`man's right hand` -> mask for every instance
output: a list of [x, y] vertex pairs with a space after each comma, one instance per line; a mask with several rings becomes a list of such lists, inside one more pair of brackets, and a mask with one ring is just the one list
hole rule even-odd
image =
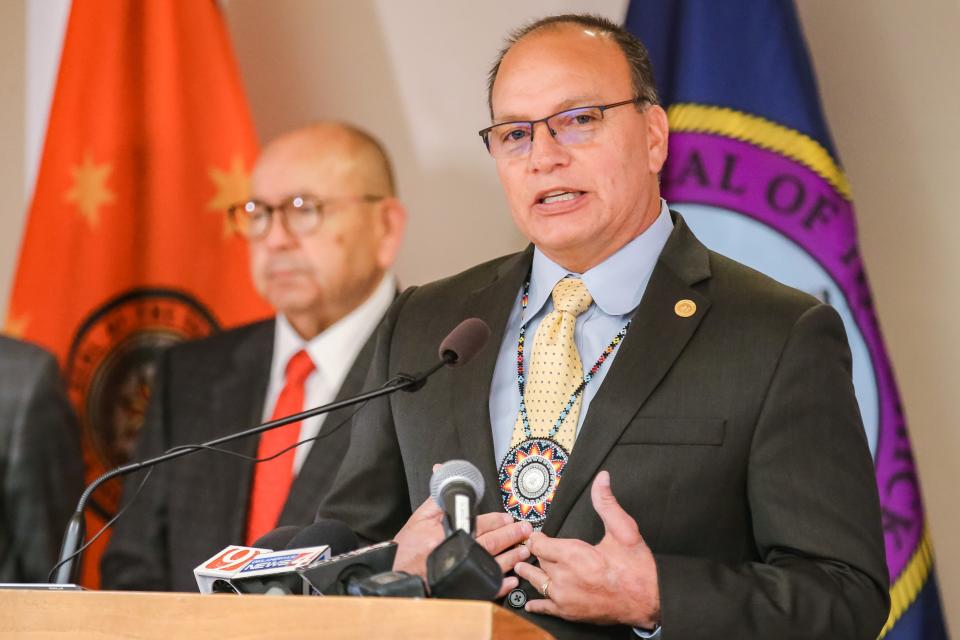
[[[426, 579], [426, 558], [445, 538], [442, 524], [444, 511], [429, 497], [412, 515], [394, 539], [398, 546], [393, 570], [416, 574]], [[526, 546], [519, 543], [526, 541], [532, 532], [532, 526], [525, 521], [515, 522], [507, 513], [487, 513], [478, 516], [476, 526], [477, 540], [497, 561], [503, 573], [510, 571], [517, 563], [526, 560], [530, 555]], [[503, 596], [518, 585], [517, 577], [504, 578], [498, 598]]]

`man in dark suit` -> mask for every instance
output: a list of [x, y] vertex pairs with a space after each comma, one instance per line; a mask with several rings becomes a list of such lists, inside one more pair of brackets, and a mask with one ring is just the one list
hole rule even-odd
[[0, 335], [0, 582], [47, 582], [48, 573], [56, 561], [63, 531], [83, 488], [83, 466], [78, 426], [67, 398], [55, 357], [39, 347]]
[[[369, 338], [397, 293], [395, 280], [389, 271], [402, 239], [406, 213], [395, 194], [392, 172], [385, 151], [369, 134], [345, 124], [325, 123], [283, 135], [264, 149], [251, 175], [252, 198], [231, 208], [231, 222], [249, 241], [251, 273], [258, 290], [278, 313], [276, 318], [172, 348], [160, 358], [156, 383], [138, 446], [138, 458], [154, 456], [174, 446], [210, 440], [257, 423], [361, 392], [371, 353]], [[123, 503], [128, 510], [118, 522], [102, 564], [103, 586], [115, 589], [195, 591], [192, 569], [227, 544], [249, 544], [276, 526], [312, 522], [320, 497], [326, 492], [348, 446], [350, 411], [344, 410], [278, 429], [222, 447], [232, 453], [202, 452], [156, 467], [141, 489], [141, 477], [133, 476], [126, 483]], [[252, 464], [313, 437], [317, 437], [269, 461]]]
[[875, 638], [887, 616], [887, 578], [873, 470], [852, 386], [850, 356], [841, 322], [834, 309], [706, 249], [659, 197], [658, 174], [667, 155], [668, 120], [657, 101], [645, 48], [628, 33], [601, 18], [568, 16], [543, 20], [513, 35], [490, 75], [492, 126], [481, 133], [494, 160], [516, 224], [534, 244], [526, 250], [402, 294], [378, 334], [369, 380], [384, 380], [397, 370], [417, 370], [431, 363], [434, 346], [464, 317], [479, 316], [492, 328], [491, 344], [463, 369], [442, 371], [419, 392], [378, 402], [355, 419], [352, 445], [319, 514], [347, 521], [368, 539], [394, 538], [399, 542], [397, 568], [423, 573], [424, 557], [442, 538], [439, 509], [426, 501], [433, 464], [452, 458], [470, 459], [486, 478], [477, 538], [504, 568], [506, 603], [561, 638]]

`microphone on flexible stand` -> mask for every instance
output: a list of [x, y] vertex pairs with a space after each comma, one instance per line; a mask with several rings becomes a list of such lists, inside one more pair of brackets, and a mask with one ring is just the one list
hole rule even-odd
[[360, 403], [401, 390], [413, 392], [423, 387], [429, 377], [445, 366], [458, 367], [471, 360], [485, 344], [491, 332], [485, 322], [477, 318], [468, 318], [456, 326], [442, 341], [439, 350], [440, 360], [428, 369], [413, 375], [400, 373], [380, 388], [363, 393], [353, 397], [304, 411], [200, 444], [175, 447], [160, 455], [146, 460], [126, 464], [105, 473], [89, 484], [81, 495], [74, 513], [69, 520], [62, 544], [58, 562], [51, 571], [55, 583], [68, 584], [72, 581], [78, 565], [75, 561], [83, 549], [85, 507], [91, 496], [102, 484], [115, 477], [124, 476], [143, 469], [202, 450], [261, 433], [279, 427]]

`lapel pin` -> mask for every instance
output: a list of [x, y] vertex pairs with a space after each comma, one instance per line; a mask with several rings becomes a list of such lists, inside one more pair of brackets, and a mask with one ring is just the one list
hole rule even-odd
[[684, 318], [692, 317], [696, 312], [697, 306], [692, 300], [686, 299], [681, 299], [675, 305], [674, 310], [677, 316]]

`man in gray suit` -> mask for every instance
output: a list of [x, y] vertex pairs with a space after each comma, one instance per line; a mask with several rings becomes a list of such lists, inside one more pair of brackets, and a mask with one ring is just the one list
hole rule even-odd
[[[390, 271], [402, 240], [406, 213], [396, 196], [392, 171], [383, 147], [366, 132], [341, 123], [323, 123], [283, 135], [265, 147], [252, 173], [252, 198], [231, 208], [231, 222], [249, 241], [251, 273], [257, 289], [277, 312], [276, 318], [175, 347], [161, 357], [156, 382], [138, 448], [138, 459], [156, 455], [174, 446], [205, 441], [361, 391], [370, 355], [369, 338], [396, 295], [396, 282]], [[119, 521], [101, 565], [103, 586], [116, 589], [195, 591], [192, 568], [228, 544], [249, 544], [277, 525], [311, 523], [320, 498], [329, 486], [350, 440], [348, 409], [281, 428], [224, 446], [238, 456], [204, 451], [157, 467], [137, 497], [141, 476], [128, 478], [123, 503], [129, 509]], [[285, 451], [280, 457], [256, 465], [251, 462]]]
[[0, 335], [0, 480], [0, 582], [47, 582], [48, 573], [56, 561], [63, 532], [84, 486], [83, 465], [78, 426], [67, 398], [55, 357], [39, 347]]
[[645, 49], [619, 26], [588, 15], [546, 19], [513, 35], [490, 75], [491, 127], [481, 132], [499, 173], [515, 223], [533, 243], [526, 251], [489, 262], [451, 278], [406, 291], [394, 305], [379, 332], [369, 381], [430, 365], [436, 343], [464, 317], [479, 316], [492, 328], [491, 344], [462, 370], [443, 370], [420, 391], [377, 402], [355, 418], [353, 441], [320, 515], [348, 521], [365, 538], [398, 540], [397, 568], [423, 573], [425, 555], [442, 539], [439, 509], [425, 501], [433, 464], [457, 457], [472, 461], [486, 478], [477, 538], [501, 563], [507, 604], [561, 638], [875, 638], [888, 615], [887, 575], [873, 470], [851, 381], [850, 356], [841, 321], [833, 308], [706, 249], [659, 196], [658, 174], [667, 156], [668, 122], [658, 102]]

